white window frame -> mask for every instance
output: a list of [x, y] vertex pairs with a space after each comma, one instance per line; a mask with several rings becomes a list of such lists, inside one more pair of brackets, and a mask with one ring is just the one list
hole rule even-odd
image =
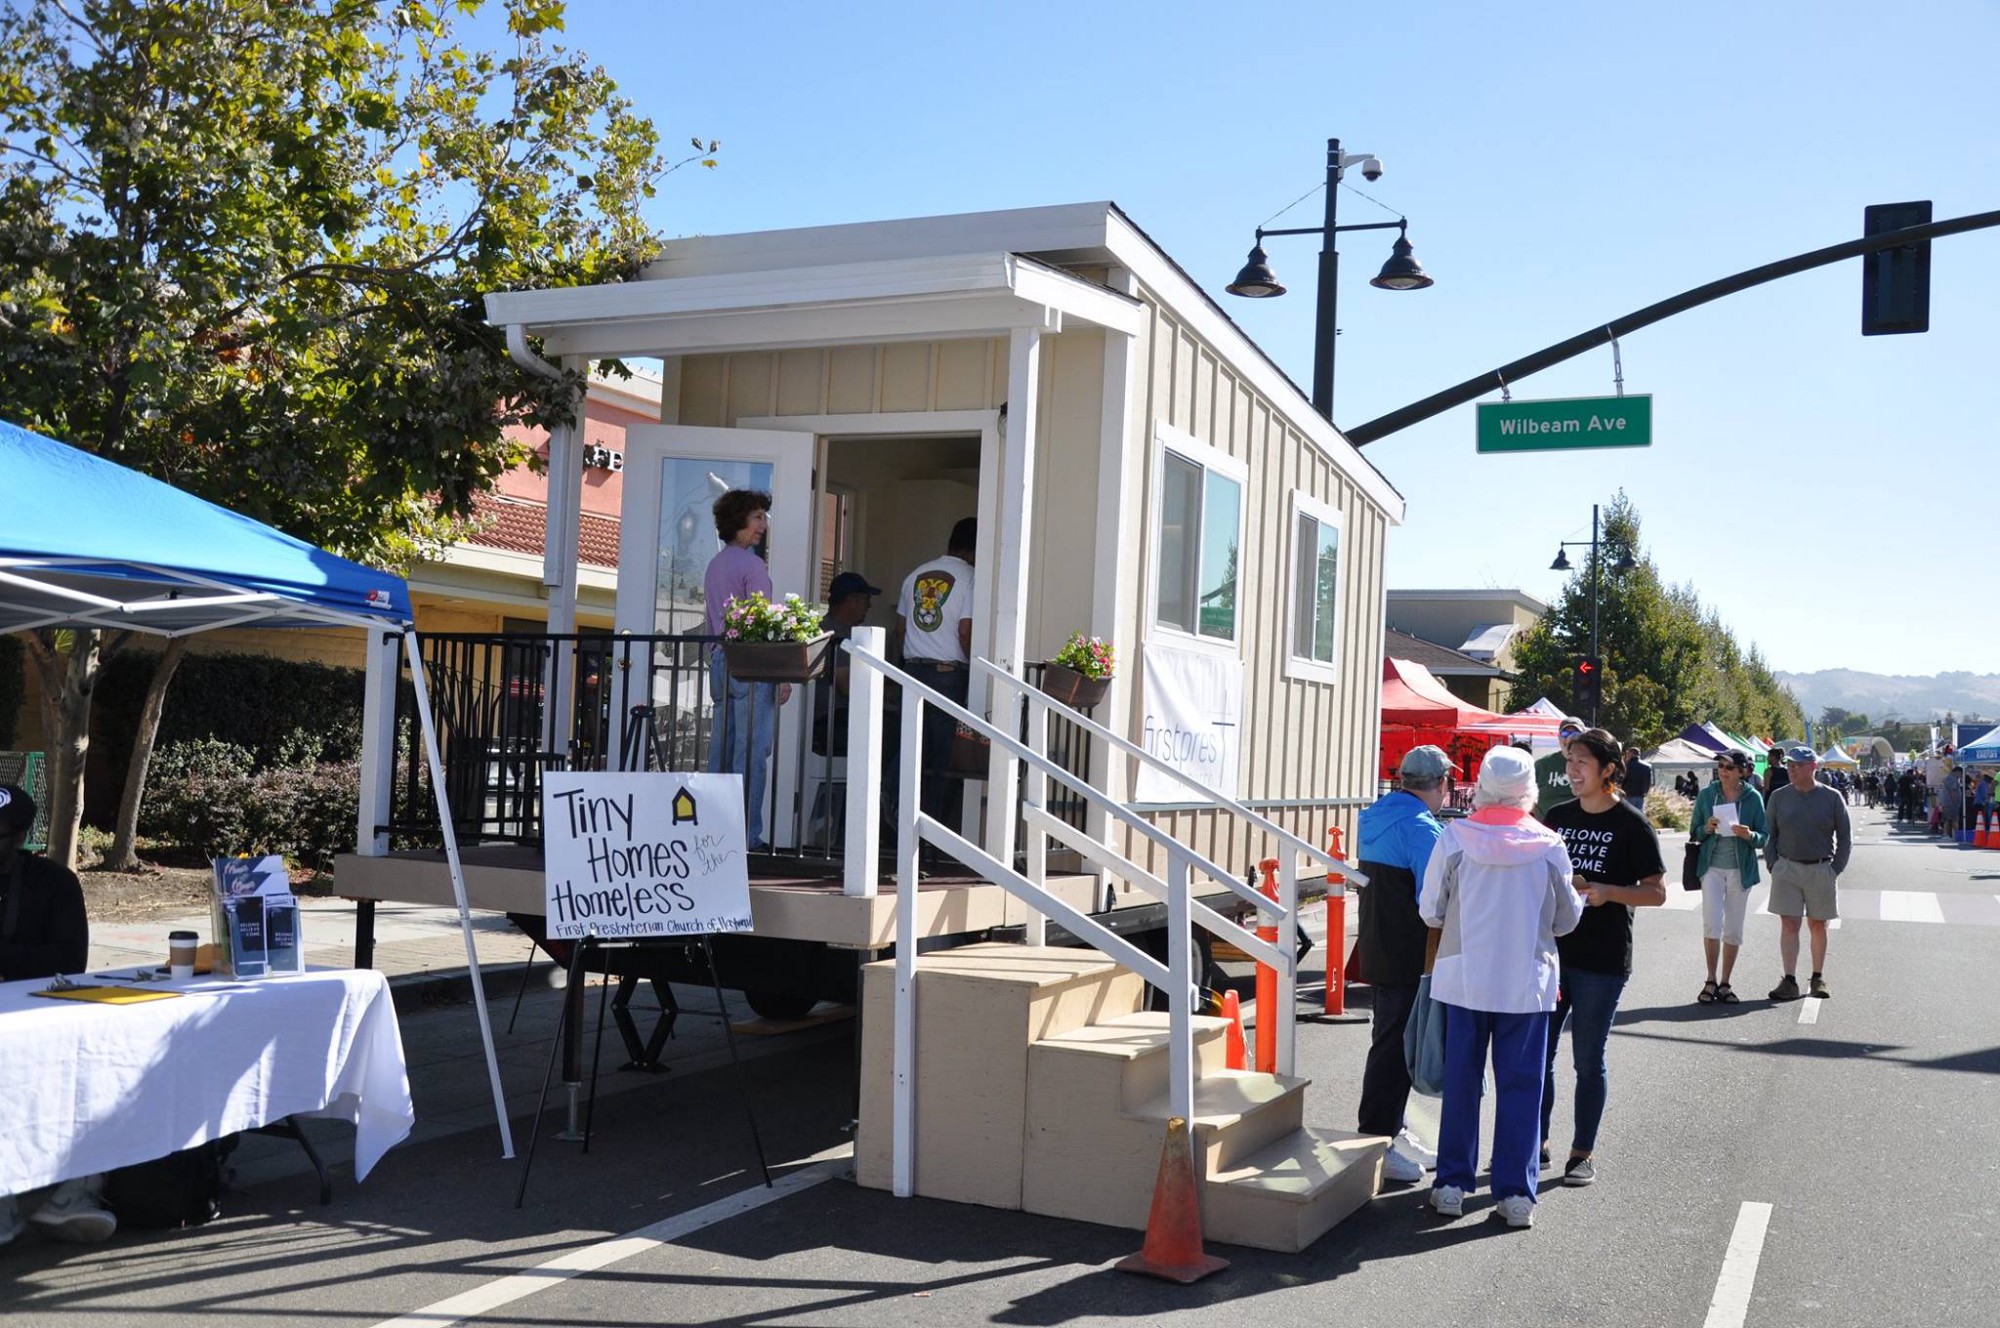
[[[1340, 672], [1343, 586], [1348, 553], [1342, 514], [1336, 507], [1302, 490], [1292, 490], [1287, 518], [1285, 600], [1285, 676], [1291, 679], [1336, 685], [1340, 680]], [[1332, 660], [1324, 662], [1297, 654], [1299, 585], [1299, 522], [1304, 515], [1336, 531], [1337, 556], [1332, 614]]]
[[[1245, 594], [1245, 535], [1250, 497], [1249, 469], [1247, 464], [1177, 428], [1162, 422], [1154, 423], [1154, 479], [1148, 536], [1149, 553], [1146, 598], [1148, 633], [1158, 633], [1165, 643], [1240, 659], [1242, 655]], [[1192, 632], [1159, 619], [1159, 575], [1164, 518], [1165, 466], [1168, 451], [1236, 483], [1239, 489], [1236, 540], [1238, 555], [1237, 611], [1232, 637], [1225, 639]]]

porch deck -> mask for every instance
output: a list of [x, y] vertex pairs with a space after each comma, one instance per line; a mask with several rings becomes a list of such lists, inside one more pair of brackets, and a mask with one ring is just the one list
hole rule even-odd
[[[754, 934], [764, 937], [818, 942], [847, 948], [876, 949], [894, 944], [897, 885], [885, 877], [874, 898], [845, 896], [839, 880], [753, 873], [750, 886]], [[454, 903], [448, 866], [441, 850], [403, 850], [380, 856], [338, 855], [333, 876], [340, 896], [356, 899], [450, 906]], [[918, 886], [917, 925], [921, 937], [954, 935], [1025, 923], [1026, 908], [996, 884], [977, 878], [940, 876], [923, 879]], [[462, 850], [468, 906], [476, 909], [541, 915], [546, 911], [543, 856], [539, 846], [483, 845]], [[1083, 911], [1092, 911], [1096, 877], [1078, 874], [1049, 877], [1049, 888], [1063, 901]]]

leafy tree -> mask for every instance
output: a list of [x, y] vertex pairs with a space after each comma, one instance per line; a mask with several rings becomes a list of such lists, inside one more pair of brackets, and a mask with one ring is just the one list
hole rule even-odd
[[[552, 426], [573, 416], [579, 380], [543, 381], [517, 368], [481, 312], [485, 291], [625, 280], [657, 251], [639, 210], [665, 168], [652, 123], [636, 115], [604, 71], [550, 41], [564, 21], [561, 0], [502, 0], [511, 50], [470, 52], [455, 42], [452, 23], [483, 0], [41, 0], [0, 11], [0, 414], [351, 556], [394, 565], [449, 539], [480, 488], [525, 456], [504, 435], [510, 425]], [[102, 632], [32, 635], [54, 743], [51, 853], [73, 862], [89, 704]], [[147, 734], [128, 778], [143, 786]]]
[[[1694, 722], [1711, 721], [1731, 731], [1772, 736], [1803, 734], [1803, 714], [1795, 698], [1777, 680], [1754, 647], [1746, 652], [1712, 610], [1705, 610], [1691, 586], [1667, 586], [1642, 546], [1638, 511], [1621, 490], [1604, 513], [1597, 555], [1601, 560], [1597, 634], [1604, 666], [1598, 722], [1625, 740], [1643, 746], [1654, 746]], [[1570, 577], [1552, 611], [1525, 634], [1515, 653], [1516, 697], [1551, 696], [1580, 714], [1571, 690], [1573, 658], [1590, 652], [1592, 611], [1591, 568], [1588, 560]], [[1616, 570], [1626, 552], [1633, 558], [1630, 570]]]

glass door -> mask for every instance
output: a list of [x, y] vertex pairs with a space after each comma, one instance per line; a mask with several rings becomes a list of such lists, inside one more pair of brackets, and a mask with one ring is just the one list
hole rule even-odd
[[[619, 632], [645, 636], [704, 636], [708, 631], [704, 583], [706, 568], [721, 546], [711, 511], [717, 498], [733, 488], [768, 492], [774, 497], [765, 555], [777, 599], [789, 594], [820, 600], [815, 567], [814, 434], [800, 432], [679, 426], [634, 427], [627, 431], [616, 616]], [[629, 724], [635, 707], [650, 706], [655, 737], [673, 756], [670, 768], [705, 769], [705, 741], [712, 722], [706, 668], [689, 667], [694, 654], [705, 664], [707, 649], [661, 643], [650, 680], [635, 678], [629, 668], [620, 679], [617, 712]], [[803, 688], [795, 687], [789, 703], [779, 709], [766, 818], [774, 846], [792, 847], [797, 819], [791, 814], [799, 785], [800, 717], [806, 709]]]

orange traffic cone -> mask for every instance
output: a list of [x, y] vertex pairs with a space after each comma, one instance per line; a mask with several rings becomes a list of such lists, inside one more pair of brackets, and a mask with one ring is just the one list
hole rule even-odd
[[1238, 994], [1232, 989], [1223, 996], [1221, 1006], [1221, 1017], [1227, 1021], [1225, 1040], [1226, 1068], [1233, 1070], [1247, 1069], [1245, 1036]]
[[1188, 1284], [1227, 1267], [1229, 1261], [1204, 1253], [1191, 1141], [1185, 1117], [1170, 1117], [1142, 1252], [1118, 1262], [1117, 1269]]

